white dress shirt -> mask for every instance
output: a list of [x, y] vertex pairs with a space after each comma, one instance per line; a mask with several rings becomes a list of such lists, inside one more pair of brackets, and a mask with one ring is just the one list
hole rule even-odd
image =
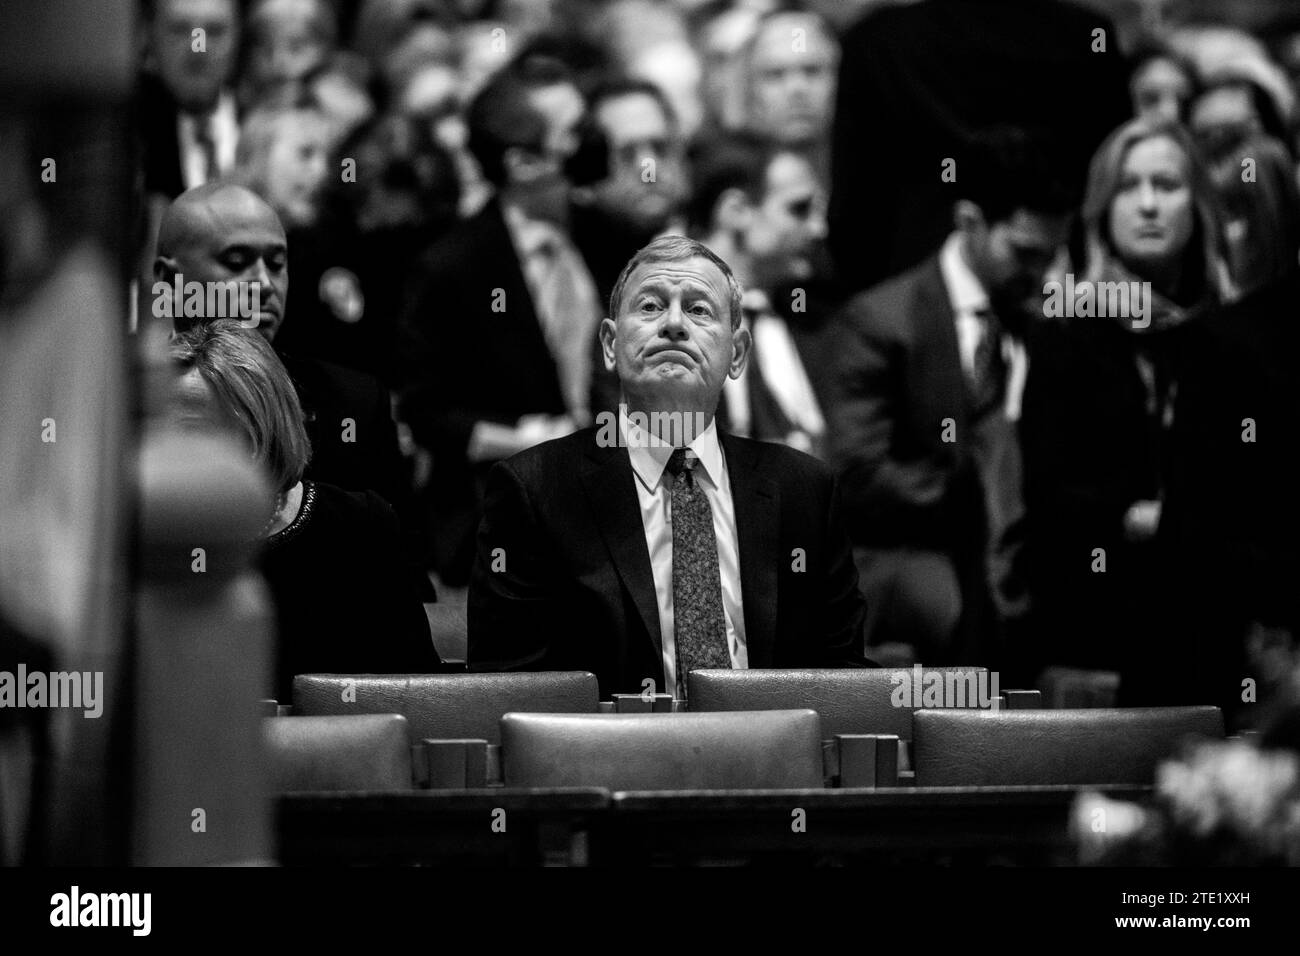
[[[961, 364], [968, 381], [973, 377], [976, 352], [988, 329], [986, 321], [977, 313], [990, 308], [989, 296], [962, 256], [960, 233], [954, 232], [946, 240], [939, 254], [939, 266], [954, 316]], [[1007, 364], [1007, 384], [1004, 411], [1009, 420], [1018, 421], [1028, 365], [1027, 353], [1022, 343], [1011, 335], [1003, 334], [1001, 344], [1002, 355]]]
[[239, 132], [238, 120], [234, 95], [223, 90], [214, 109], [210, 114], [200, 115], [179, 112], [177, 116], [179, 150], [182, 176], [185, 189], [191, 189], [208, 181], [207, 156], [199, 141], [199, 127], [201, 122], [209, 122], [215, 150], [216, 178], [230, 174], [234, 170]]
[[794, 429], [783, 441], [790, 446], [811, 453], [825, 431], [824, 418], [796, 344], [785, 319], [775, 313], [766, 294], [756, 289], [747, 289], [744, 295], [746, 318], [753, 342], [750, 360], [739, 378], [725, 380], [723, 394], [733, 434], [752, 437], [752, 426], [748, 379], [756, 362], [764, 384]]
[[[665, 681], [679, 700], [685, 696], [679, 684], [676, 665], [672, 571], [673, 547], [671, 504], [671, 480], [662, 480], [674, 448], [628, 419], [626, 406], [620, 406], [619, 418], [620, 437], [627, 449], [634, 474], [643, 527], [654, 579], [660, 623]], [[748, 661], [742, 600], [738, 542], [733, 499], [726, 462], [719, 442], [715, 419], [687, 446], [699, 459], [693, 470], [694, 480], [703, 489], [711, 509], [718, 552], [722, 601], [732, 668], [748, 668]]]
[[597, 331], [603, 312], [594, 282], [581, 255], [563, 230], [551, 223], [527, 216], [518, 206], [503, 203], [502, 212], [525, 279], [544, 338], [555, 362], [567, 411], [580, 426], [590, 422], [590, 398], [591, 366]]

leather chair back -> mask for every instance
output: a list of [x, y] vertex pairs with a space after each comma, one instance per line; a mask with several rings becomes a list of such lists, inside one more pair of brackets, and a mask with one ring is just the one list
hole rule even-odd
[[[855, 669], [772, 669], [750, 670], [706, 669], [693, 671], [687, 676], [690, 712], [811, 708], [819, 713], [826, 738], [842, 734], [889, 734], [910, 741], [912, 732], [912, 715], [920, 701], [921, 688], [910, 687], [916, 682], [915, 669], [863, 668]], [[965, 673], [962, 690], [974, 689], [975, 683], [969, 675], [981, 673], [985, 668], [924, 668], [922, 672]], [[968, 694], [974, 707], [976, 694]]]
[[280, 793], [303, 791], [395, 791], [412, 789], [411, 746], [406, 719], [396, 714], [308, 717], [268, 717], [263, 724], [271, 792]]
[[822, 787], [821, 727], [816, 713], [807, 709], [740, 713], [677, 713], [568, 715], [506, 714], [501, 723], [504, 782], [509, 787], [603, 787], [612, 790], [663, 790], [780, 789]]
[[1158, 708], [1043, 710], [984, 712], [949, 710], [919, 710], [914, 717], [913, 759], [917, 786], [1000, 786], [1068, 784], [1153, 784], [1157, 763], [1174, 754], [1181, 739], [1187, 736], [1223, 737], [1223, 716], [1216, 706]]

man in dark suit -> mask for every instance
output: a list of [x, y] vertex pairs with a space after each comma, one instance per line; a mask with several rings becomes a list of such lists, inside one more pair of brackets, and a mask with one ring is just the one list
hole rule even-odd
[[1106, 134], [1130, 115], [1127, 66], [1113, 22], [1099, 11], [1056, 0], [926, 0], [918, 3], [879, 7], [843, 36], [833, 131], [829, 239], [838, 275], [848, 293], [863, 289], [918, 263], [929, 254], [950, 230], [953, 185], [963, 179], [963, 156], [977, 131], [997, 123], [1039, 129], [1067, 183], [1081, 188], [1090, 157]]
[[711, 248], [726, 260], [746, 289], [742, 307], [754, 348], [742, 377], [726, 385], [719, 413], [724, 429], [737, 435], [781, 442], [822, 458], [825, 433], [822, 399], [815, 387], [826, 378], [815, 373], [826, 365], [826, 336], [821, 333], [830, 310], [817, 308], [816, 295], [809, 315], [809, 292], [824, 281], [817, 273], [825, 232], [824, 193], [812, 163], [800, 150], [743, 138], [702, 150], [696, 165], [696, 190], [691, 205], [691, 221]]
[[468, 583], [480, 510], [483, 478], [492, 463], [589, 422], [593, 346], [602, 309], [590, 275], [566, 231], [569, 190], [563, 167], [576, 148], [585, 105], [569, 74], [556, 61], [537, 59], [507, 66], [476, 97], [468, 110], [469, 146], [498, 194], [475, 216], [456, 227], [428, 252], [400, 330], [400, 413], [418, 443], [433, 454], [433, 473], [428, 491], [436, 530], [435, 566], [444, 583], [460, 587]]
[[1027, 363], [1022, 338], [1030, 304], [1066, 237], [1073, 197], [1053, 174], [1049, 159], [1018, 131], [1001, 129], [985, 136], [958, 179], [954, 231], [939, 251], [916, 267], [852, 299], [839, 317], [828, 405], [830, 459], [841, 475], [847, 523], [872, 616], [868, 643], [910, 643], [925, 663], [992, 665], [997, 648], [1027, 611], [1023, 582], [1017, 568], [1023, 531], [1019, 449], [1015, 426]]
[[145, 4], [149, 69], [142, 78], [138, 104], [139, 133], [142, 141], [146, 192], [171, 199], [186, 190], [228, 174], [234, 166], [238, 127], [235, 97], [228, 84], [238, 59], [240, 16], [238, 0], [148, 0]]
[[656, 240], [632, 258], [616, 285], [609, 316], [599, 327], [605, 366], [618, 372], [625, 401], [618, 416], [602, 417], [598, 426], [537, 446], [493, 467], [489, 475], [468, 607], [468, 661], [473, 669], [584, 669], [596, 673], [603, 696], [666, 689], [684, 696], [688, 671], [700, 667], [828, 667], [861, 665], [863, 606], [830, 472], [816, 460], [792, 449], [718, 434], [714, 416], [724, 382], [744, 370], [751, 343], [740, 323], [740, 289], [726, 264], [700, 243], [672, 235]]
[[[161, 224], [154, 267], [155, 289], [154, 314], [160, 315], [164, 301], [171, 303], [170, 314], [178, 329], [205, 319], [236, 316], [208, 314], [206, 299], [198, 314], [184, 315], [183, 303], [170, 301], [178, 276], [182, 283], [258, 282], [257, 316], [248, 322], [273, 343], [280, 327], [288, 291], [287, 251], [284, 230], [272, 208], [248, 189], [224, 183], [211, 183], [185, 192], [168, 207]], [[408, 493], [388, 392], [374, 376], [317, 360], [278, 353], [290, 374], [306, 415], [313, 456], [304, 477], [330, 482], [351, 491], [374, 490], [401, 512]]]

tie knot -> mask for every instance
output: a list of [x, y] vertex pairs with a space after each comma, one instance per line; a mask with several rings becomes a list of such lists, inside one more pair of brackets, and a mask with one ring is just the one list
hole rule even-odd
[[690, 471], [697, 460], [693, 453], [689, 453], [686, 448], [677, 448], [672, 453], [666, 465], [666, 469], [674, 478], [685, 471]]

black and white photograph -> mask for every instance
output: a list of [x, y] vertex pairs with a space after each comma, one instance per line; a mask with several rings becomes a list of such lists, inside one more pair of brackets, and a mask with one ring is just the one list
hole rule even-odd
[[243, 941], [331, 944], [349, 923], [442, 945], [528, 926], [567, 946], [609, 922], [603, 945], [691, 944], [696, 928], [783, 928], [831, 943], [861, 911], [863, 944], [928, 943], [930, 930], [999, 944], [1206, 938], [1230, 948], [1261, 930], [1283, 940], [1300, 860], [1300, 5], [1293, 0], [5, 0], [0, 8], [0, 919], [16, 940], [220, 941], [234, 920]]

